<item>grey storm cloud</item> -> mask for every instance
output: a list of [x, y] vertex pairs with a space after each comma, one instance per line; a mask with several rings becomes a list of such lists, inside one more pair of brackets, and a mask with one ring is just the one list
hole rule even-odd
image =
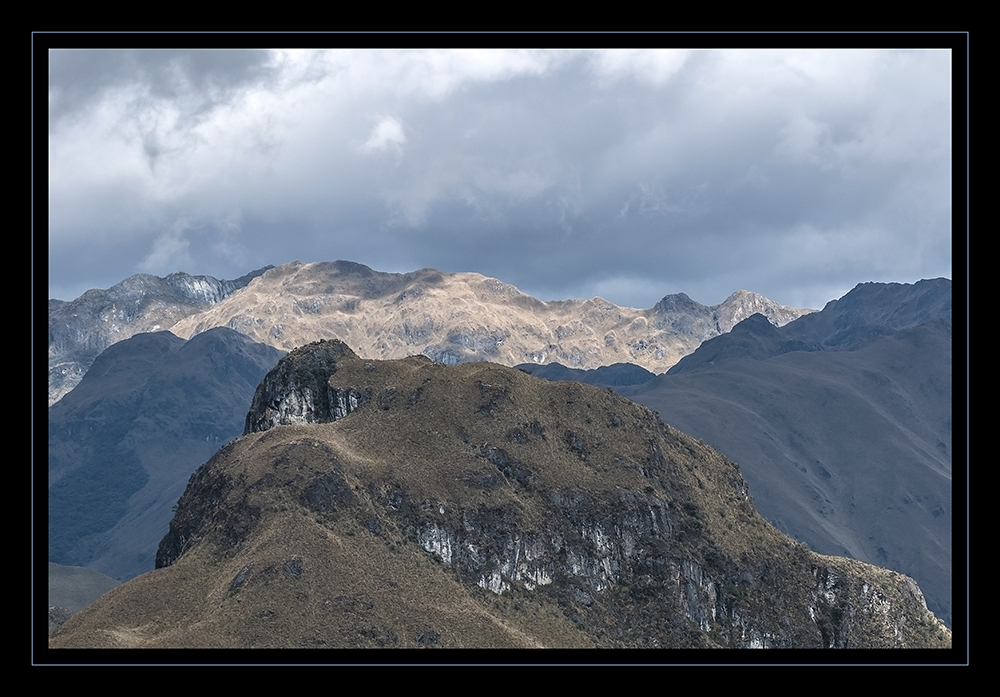
[[647, 307], [667, 293], [684, 292], [703, 303], [716, 303], [741, 287], [790, 305], [818, 307], [862, 281], [902, 281], [951, 275], [951, 54], [947, 51], [445, 51], [53, 51], [50, 63], [50, 295], [69, 299], [92, 287], [107, 287], [133, 273], [185, 271], [232, 278], [265, 264], [348, 258], [388, 272], [429, 267], [491, 274], [544, 299], [601, 296], [620, 304]]

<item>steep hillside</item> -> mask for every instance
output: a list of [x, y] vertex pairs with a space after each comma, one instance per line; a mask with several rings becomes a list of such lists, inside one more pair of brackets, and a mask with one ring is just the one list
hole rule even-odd
[[916, 583], [904, 576], [856, 561], [814, 554], [776, 530], [758, 515], [738, 467], [707, 446], [662, 423], [652, 412], [607, 390], [567, 382], [551, 383], [489, 362], [447, 366], [420, 356], [391, 362], [360, 359], [342, 342], [318, 342], [295, 350], [270, 372], [254, 396], [243, 437], [226, 445], [192, 476], [157, 554], [157, 569], [124, 584], [70, 619], [50, 641], [51, 647], [589, 647], [875, 647], [950, 646], [950, 633], [928, 612]]
[[705, 340], [730, 330], [738, 321], [756, 312], [764, 312], [780, 325], [809, 312], [785, 307], [748, 291], [738, 291], [720, 305], [709, 307], [693, 302], [684, 294], [668, 296], [648, 310], [620, 307], [602, 299], [543, 302], [526, 295], [511, 285], [473, 273], [443, 273], [429, 268], [406, 274], [381, 273], [356, 263], [339, 261], [330, 263], [290, 263], [269, 270], [244, 289], [208, 309], [179, 321], [171, 330], [185, 338], [212, 327], [226, 326], [259, 341], [287, 350], [318, 339], [340, 339], [355, 347], [362, 357], [387, 360], [421, 353], [446, 364], [485, 360], [508, 365], [559, 362], [572, 368], [593, 368], [623, 362], [635, 363], [655, 373], [664, 372]]
[[254, 344], [236, 332], [220, 328], [186, 341], [166, 332], [139, 334], [111, 346], [99, 355], [79, 385], [49, 409], [48, 495], [49, 505], [49, 560], [67, 565], [86, 566], [122, 581], [153, 568], [156, 546], [166, 531], [175, 504], [189, 475], [226, 441], [240, 434], [247, 406], [258, 383], [282, 354], [269, 346]]

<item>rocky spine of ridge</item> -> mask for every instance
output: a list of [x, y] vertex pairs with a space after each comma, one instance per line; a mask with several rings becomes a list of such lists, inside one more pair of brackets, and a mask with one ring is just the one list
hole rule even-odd
[[134, 275], [106, 290], [92, 289], [72, 301], [49, 299], [49, 402], [50, 406], [78, 384], [96, 357], [111, 345], [139, 333], [166, 330], [187, 316], [204, 310], [220, 302], [272, 267], [266, 266], [232, 280], [222, 280], [203, 275], [194, 276], [180, 272], [161, 277], [145, 274]]
[[[420, 356], [398, 361], [364, 361], [342, 343], [323, 341], [294, 350], [261, 382], [247, 418], [247, 435], [227, 445], [192, 476], [157, 555], [157, 575], [138, 578], [69, 621], [52, 646], [93, 645], [377, 646], [416, 645], [460, 646], [753, 647], [925, 647], [950, 645], [950, 633], [928, 612], [915, 582], [899, 574], [851, 560], [817, 555], [778, 532], [757, 514], [739, 468], [708, 447], [663, 424], [654, 413], [607, 390], [569, 383], [549, 383], [491, 363], [445, 366]], [[173, 593], [206, 600], [177, 608], [162, 584], [172, 583]], [[336, 394], [365, 396], [347, 411]], [[147, 628], [140, 636], [113, 629], [123, 623]], [[147, 603], [162, 615], [145, 616]]]

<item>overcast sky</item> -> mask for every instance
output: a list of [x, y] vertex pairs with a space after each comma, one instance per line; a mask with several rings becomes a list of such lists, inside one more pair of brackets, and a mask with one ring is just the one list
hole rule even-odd
[[381, 271], [405, 272], [427, 267], [492, 275], [544, 300], [600, 296], [624, 306], [650, 307], [665, 294], [683, 292], [702, 304], [717, 304], [737, 289], [751, 289], [787, 305], [818, 308], [864, 281], [905, 282], [952, 275], [951, 52], [942, 50], [690, 51], [186, 51], [63, 50], [50, 52], [50, 297], [73, 299], [89, 288], [106, 288], [137, 272], [164, 275], [176, 271], [233, 278], [264, 265], [293, 261], [354, 260]]

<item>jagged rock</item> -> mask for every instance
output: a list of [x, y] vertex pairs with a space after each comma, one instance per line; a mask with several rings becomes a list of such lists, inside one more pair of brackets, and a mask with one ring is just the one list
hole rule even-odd
[[343, 417], [370, 400], [370, 392], [360, 392], [354, 388], [338, 389], [328, 385], [329, 377], [335, 373], [338, 359], [357, 360], [357, 356], [342, 341], [317, 341], [296, 350], [267, 375], [255, 392], [247, 417], [244, 433], [263, 431], [278, 425], [332, 422]]

